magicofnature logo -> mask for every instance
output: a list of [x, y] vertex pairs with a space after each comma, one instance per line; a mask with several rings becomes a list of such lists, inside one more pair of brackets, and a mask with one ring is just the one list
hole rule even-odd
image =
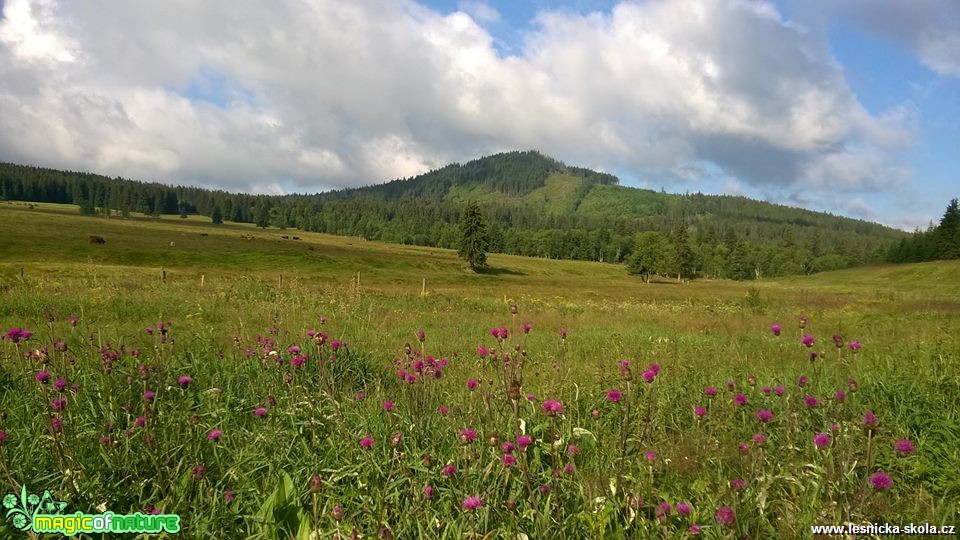
[[77, 512], [70, 514], [64, 512], [67, 504], [52, 497], [48, 489], [41, 495], [29, 493], [24, 485], [19, 495], [15, 493], [9, 493], [3, 496], [2, 503], [6, 519], [14, 529], [22, 532], [47, 533], [56, 533], [71, 536], [81, 533], [142, 533], [157, 534], [161, 532], [176, 533], [180, 530], [180, 516], [175, 514], [144, 514], [139, 512], [132, 514], [115, 514], [111, 512], [92, 514]]

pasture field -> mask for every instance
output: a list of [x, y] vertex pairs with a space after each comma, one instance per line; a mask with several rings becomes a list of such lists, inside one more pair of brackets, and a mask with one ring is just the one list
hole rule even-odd
[[[168, 217], [93, 218], [65, 206], [0, 202], [0, 467], [1, 492], [50, 491], [69, 511], [180, 514], [184, 538], [687, 538], [808, 538], [811, 525], [853, 523], [960, 525], [960, 265], [956, 262], [872, 267], [776, 280], [642, 283], [617, 265], [490, 255], [491, 272], [473, 275], [450, 250], [381, 244], [360, 239]], [[2, 521], [0, 537], [14, 536], [12, 521]]]

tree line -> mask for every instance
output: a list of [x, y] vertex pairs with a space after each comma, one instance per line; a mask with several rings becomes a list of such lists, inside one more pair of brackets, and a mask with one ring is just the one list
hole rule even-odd
[[931, 224], [926, 230], [916, 230], [910, 237], [902, 238], [889, 252], [887, 260], [895, 263], [940, 260], [960, 259], [960, 209], [958, 209], [958, 199], [954, 198], [949, 203], [938, 225]]

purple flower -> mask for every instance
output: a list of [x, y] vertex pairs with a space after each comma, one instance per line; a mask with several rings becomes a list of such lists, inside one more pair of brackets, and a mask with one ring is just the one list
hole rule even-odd
[[717, 393], [717, 389], [713, 386], [709, 386], [704, 389], [704, 394], [708, 397], [714, 397]]
[[574, 457], [579, 453], [579, 449], [576, 445], [572, 444], [570, 444], [567, 448], [567, 452], [568, 456], [573, 457]]
[[462, 505], [464, 510], [471, 511], [476, 510], [483, 506], [484, 502], [479, 496], [474, 495], [464, 499]]
[[187, 388], [193, 380], [191, 376], [187, 375], [181, 375], [177, 380], [178, 384], [183, 388]]
[[862, 424], [865, 429], [871, 430], [875, 429], [878, 425], [878, 420], [875, 414], [871, 411], [867, 411], [864, 415], [862, 420]]
[[733, 490], [739, 492], [743, 492], [746, 488], [746, 484], [744, 480], [739, 478], [737, 478], [730, 481], [730, 485]]
[[477, 351], [477, 355], [481, 358], [486, 358], [489, 353], [489, 351], [486, 347], [482, 346], [478, 346]]
[[438, 408], [438, 413], [442, 416], [447, 416], [449, 412], [449, 408], [444, 405], [440, 405]]
[[442, 468], [441, 474], [445, 477], [449, 478], [455, 474], [456, 474], [457, 470], [456, 465], [450, 463]]
[[301, 351], [301, 347], [298, 345], [292, 345], [287, 348], [287, 350], [288, 354], [295, 355], [299, 354]]
[[872, 488], [877, 491], [883, 491], [889, 489], [892, 485], [892, 479], [888, 474], [882, 471], [879, 471], [870, 477], [870, 483]]
[[51, 417], [51, 428], [53, 432], [58, 433], [62, 431], [63, 425], [63, 420], [57, 416]]
[[510, 467], [516, 464], [516, 458], [511, 454], [504, 454], [501, 459], [503, 467]]
[[822, 432], [816, 435], [813, 439], [813, 441], [817, 449], [822, 449], [830, 445], [832, 441], [831, 437], [828, 433]]
[[517, 440], [517, 445], [521, 448], [525, 448], [530, 445], [533, 441], [531, 435], [520, 435]]
[[618, 389], [608, 390], [607, 395], [606, 394], [608, 400], [612, 402], [617, 403], [622, 399], [622, 392]]
[[802, 337], [801, 342], [803, 345], [809, 348], [813, 346], [815, 342], [815, 338], [811, 335], [807, 334]]
[[741, 442], [738, 446], [738, 449], [740, 453], [744, 454], [748, 453], [750, 448], [749, 443], [745, 442]]
[[522, 330], [524, 334], [529, 334], [532, 329], [532, 325], [528, 323], [526, 323], [522, 325]]
[[834, 396], [834, 400], [838, 403], [843, 403], [845, 400], [845, 396], [846, 396], [845, 392], [841, 391], [837, 391]]
[[0, 430], [0, 445], [5, 444], [8, 438], [7, 433], [4, 431]]
[[146, 418], [144, 416], [140, 416], [135, 419], [135, 425], [138, 427], [144, 427], [146, 422]]
[[394, 404], [391, 400], [387, 399], [383, 404], [383, 410], [387, 412], [390, 412], [394, 410]]
[[676, 512], [682, 516], [688, 516], [692, 512], [692, 508], [688, 503], [684, 502], [680, 502], [675, 505]]
[[67, 406], [67, 399], [61, 396], [54, 399], [52, 403], [52, 409], [56, 412], [60, 412]]
[[674, 509], [671, 503], [665, 501], [660, 503], [657, 507], [655, 511], [657, 518], [666, 518], [670, 513]]
[[425, 499], [431, 499], [432, 497], [433, 491], [433, 487], [429, 484], [425, 486], [423, 490], [423, 494]]
[[757, 417], [759, 421], [766, 423], [770, 421], [774, 418], [774, 414], [770, 410], [764, 409], [760, 409], [757, 413]]
[[779, 336], [781, 333], [782, 328], [780, 324], [776, 323], [775, 323], [770, 326], [770, 330], [773, 334], [775, 336]]
[[508, 453], [512, 453], [512, 452], [514, 448], [514, 444], [510, 441], [506, 441], [501, 444], [501, 448], [503, 452]]
[[48, 371], [43, 370], [36, 373], [35, 378], [36, 381], [42, 384], [46, 384], [49, 380], [51, 375]]
[[255, 409], [254, 414], [254, 415], [258, 417], [262, 417], [266, 416], [267, 412], [267, 409], [263, 407], [259, 407]]
[[660, 364], [656, 363], [652, 363], [648, 368], [648, 370], [654, 373], [654, 375], [659, 375], [661, 368]]
[[425, 334], [424, 330], [420, 329], [419, 328], [416, 332], [416, 336], [418, 341], [420, 342], [424, 342], [425, 340]]
[[809, 382], [808, 376], [802, 375], [798, 378], [798, 386], [803, 387], [805, 387]]
[[145, 401], [151, 402], [154, 401], [156, 394], [153, 390], [148, 390], [143, 393], [143, 397]]
[[360, 446], [365, 449], [370, 449], [372, 446], [374, 442], [373, 438], [369, 436], [366, 436], [360, 440]]
[[856, 353], [860, 350], [862, 346], [860, 342], [857, 340], [851, 340], [848, 344], [848, 348], [855, 353]]
[[75, 327], [77, 325], [79, 321], [78, 317], [74, 316], [71, 315], [68, 319], [69, 323], [71, 327]]
[[567, 331], [565, 328], [561, 327], [559, 330], [559, 334], [560, 338], [565, 340], [567, 336]]
[[228, 488], [224, 493], [224, 498], [227, 503], [229, 503], [233, 501], [235, 497], [234, 496], [233, 490]]
[[211, 431], [210, 431], [208, 435], [208, 440], [210, 440], [216, 442], [222, 437], [223, 433], [221, 430], [215, 429]]
[[806, 395], [804, 399], [805, 406], [809, 409], [814, 408], [818, 406], [819, 402], [815, 396]]
[[61, 392], [66, 388], [67, 383], [64, 379], [60, 378], [58, 378], [54, 381], [53, 386], [56, 391]]
[[552, 399], [548, 399], [543, 402], [542, 407], [544, 411], [547, 415], [552, 416], [563, 413], [563, 407], [562, 403], [556, 400]]
[[718, 509], [715, 516], [718, 524], [722, 526], [732, 526], [735, 521], [735, 513], [733, 509], [729, 507], [725, 506]]
[[652, 383], [656, 377], [656, 373], [651, 370], [647, 370], [642, 373], [643, 380], [648, 383]]
[[695, 415], [698, 419], [703, 417], [707, 415], [707, 410], [705, 407], [701, 406], [696, 406], [694, 410]]
[[762, 389], [762, 393], [765, 395], [770, 395], [772, 391], [772, 389], [768, 386], [764, 386]]
[[729, 391], [731, 391], [731, 392], [735, 389], [735, 385], [734, 381], [730, 380], [727, 380], [725, 383]]
[[897, 441], [894, 445], [894, 449], [897, 454], [901, 456], [905, 456], [913, 454], [915, 450], [914, 446], [910, 440], [904, 438]]
[[460, 430], [459, 433], [460, 439], [465, 443], [471, 443], [475, 441], [477, 436], [477, 432], [474, 429], [466, 428]]
[[654, 451], [647, 451], [645, 455], [646, 458], [651, 464], [655, 462], [657, 458], [657, 453]]
[[693, 536], [698, 536], [701, 531], [701, 527], [697, 524], [695, 523], [690, 525], [689, 529], [689, 533]]
[[783, 395], [785, 391], [785, 387], [781, 385], [779, 385], [774, 388], [774, 392], [777, 396], [781, 396]]
[[358, 401], [363, 401], [365, 398], [366, 397], [364, 392], [357, 392], [355, 395], [355, 399]]
[[756, 446], [762, 446], [766, 443], [767, 437], [762, 433], [755, 433], [752, 438], [753, 441]]
[[473, 390], [477, 388], [479, 382], [475, 379], [469, 379], [466, 384], [466, 386], [469, 390]]
[[18, 343], [29, 340], [33, 333], [23, 328], [17, 327], [13, 327], [8, 330], [6, 335], [7, 339], [13, 343]]
[[746, 405], [748, 401], [746, 396], [742, 393], [737, 393], [734, 399], [734, 403], [739, 406], [744, 406]]

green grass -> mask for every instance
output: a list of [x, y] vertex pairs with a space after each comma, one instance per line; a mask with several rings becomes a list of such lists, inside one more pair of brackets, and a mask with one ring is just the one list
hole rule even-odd
[[[9, 438], [0, 448], [0, 483], [53, 491], [73, 511], [88, 511], [102, 504], [117, 513], [158, 507], [184, 516], [184, 538], [282, 537], [312, 531], [373, 536], [386, 526], [399, 538], [476, 536], [550, 538], [681, 537], [694, 520], [707, 537], [809, 537], [808, 524], [875, 521], [956, 524], [960, 461], [960, 266], [957, 262], [874, 267], [762, 282], [703, 281], [643, 284], [618, 265], [491, 255], [492, 273], [470, 273], [451, 250], [390, 245], [344, 237], [179, 219], [83, 217], [71, 208], [0, 203], [0, 328], [29, 327], [35, 336], [18, 348], [5, 340], [0, 348], [0, 428]], [[526, 350], [522, 393], [535, 393], [537, 402], [520, 401], [519, 413], [535, 442], [525, 455], [532, 498], [520, 467], [504, 469], [489, 436], [515, 440], [513, 411], [504, 396], [502, 364], [475, 355], [479, 344], [514, 356]], [[407, 386], [394, 376], [397, 367], [420, 350], [414, 331], [425, 329], [424, 354], [451, 359], [441, 379]], [[33, 380], [42, 368], [81, 386], [60, 415], [50, 410], [54, 390]], [[348, 342], [322, 375], [307, 329], [327, 331], [322, 358], [334, 338]], [[795, 321], [804, 314], [826, 360], [811, 364]], [[654, 512], [661, 500], [691, 502], [693, 515], [659, 521]], [[866, 436], [859, 421], [867, 409], [880, 418], [867, 469]], [[876, 469], [891, 473], [895, 487], [876, 493], [864, 486]], [[811, 438], [835, 423], [840, 427], [829, 450], [815, 451]], [[312, 356], [301, 370], [290, 368], [289, 344], [302, 345]], [[769, 437], [766, 446], [741, 455], [736, 447], [760, 430]], [[834, 332], [865, 344], [857, 355], [832, 347]], [[734, 530], [718, 526], [713, 513], [722, 505], [737, 510]], [[258, 335], [275, 339], [283, 364], [262, 355]], [[143, 328], [170, 319], [173, 346]], [[902, 436], [916, 444], [916, 454], [898, 458], [891, 447]], [[751, 405], [740, 411], [723, 385], [731, 379]], [[547, 417], [539, 406], [546, 397], [563, 402], [563, 416]], [[642, 383], [641, 374], [652, 361], [664, 368], [653, 385]], [[831, 398], [852, 376], [858, 385], [842, 405]], [[480, 495], [486, 503], [476, 514], [460, 508], [467, 495]], [[775, 422], [763, 427], [753, 417], [761, 406], [775, 411]], [[607, 389], [631, 392], [618, 406], [604, 400]], [[464, 445], [457, 436], [462, 428], [477, 429], [479, 441]], [[508, 326], [512, 337], [500, 346], [489, 329]], [[633, 381], [623, 381], [617, 362], [630, 358]], [[252, 415], [271, 395], [276, 401], [264, 419]], [[767, 397], [761, 387], [785, 385], [783, 398]], [[108, 375], [101, 358], [124, 349]], [[620, 488], [613, 491], [621, 450], [625, 450]], [[62, 434], [49, 430], [53, 415], [65, 420]], [[695, 420], [693, 407], [710, 405], [707, 419]], [[824, 402], [810, 411], [802, 405], [806, 394]], [[312, 475], [320, 475], [322, 488], [315, 498], [310, 490]], [[721, 389], [712, 402], [702, 394], [708, 384]], [[742, 495], [730, 488], [734, 477], [747, 481]], [[440, 471], [450, 461], [458, 473], [447, 480]], [[182, 390], [175, 381], [189, 373], [195, 382]], [[376, 441], [368, 452], [357, 444], [367, 434]], [[213, 428], [225, 432], [218, 444], [206, 439]], [[767, 330], [774, 321], [785, 327], [778, 339]], [[158, 393], [152, 405], [141, 398], [148, 388]], [[88, 235], [104, 236], [104, 245], [88, 244]], [[651, 468], [644, 455], [651, 449], [659, 455]], [[436, 490], [428, 502], [421, 493], [428, 483]], [[396, 402], [395, 412], [382, 411], [385, 399]], [[574, 462], [574, 474], [552, 474]], [[571, 442], [581, 449], [573, 458], [565, 452]], [[464, 386], [470, 378], [481, 381], [474, 392]], [[624, 431], [627, 400], [632, 410]]]

